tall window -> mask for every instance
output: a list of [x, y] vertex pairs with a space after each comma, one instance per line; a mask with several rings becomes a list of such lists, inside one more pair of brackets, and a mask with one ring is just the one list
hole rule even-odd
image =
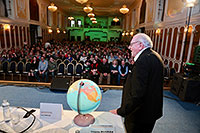
[[62, 17], [60, 13], [58, 11], [57, 14], [57, 27], [61, 28], [61, 24], [62, 20], [61, 17]]
[[165, 3], [165, 0], [157, 0], [157, 4], [156, 8], [157, 6], [156, 11], [156, 21], [159, 22], [163, 21], [164, 19]]
[[135, 24], [136, 12], [135, 8], [134, 10], [133, 8], [132, 15], [131, 24], [131, 28], [134, 28]]
[[13, 5], [14, 5], [13, 0], [0, 0], [0, 17], [13, 17], [14, 12], [13, 8], [14, 10]]
[[75, 27], [75, 20], [71, 20], [70, 22], [70, 26], [73, 27]]
[[81, 27], [82, 23], [83, 22], [79, 19], [78, 18], [77, 23], [78, 27]]
[[53, 15], [51, 11], [48, 10], [48, 6], [47, 9], [47, 24], [48, 26], [52, 26], [52, 15]]

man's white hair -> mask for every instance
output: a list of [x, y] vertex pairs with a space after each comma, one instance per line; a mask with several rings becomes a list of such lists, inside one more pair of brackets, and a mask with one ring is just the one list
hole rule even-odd
[[147, 47], [152, 48], [153, 46], [153, 44], [150, 37], [147, 35], [143, 33], [139, 33], [135, 35], [132, 40], [134, 40], [134, 42], [137, 41], [141, 42], [145, 47]]

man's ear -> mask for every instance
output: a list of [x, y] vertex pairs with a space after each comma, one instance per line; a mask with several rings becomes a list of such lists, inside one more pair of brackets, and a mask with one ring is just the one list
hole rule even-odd
[[143, 44], [141, 42], [139, 45], [139, 49], [142, 50], [144, 48], [145, 48]]

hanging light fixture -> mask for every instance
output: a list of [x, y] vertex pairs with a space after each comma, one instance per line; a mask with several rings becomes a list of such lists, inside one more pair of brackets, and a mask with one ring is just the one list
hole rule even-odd
[[3, 26], [4, 30], [10, 30], [10, 25], [8, 24], [4, 24]]
[[81, 4], [85, 3], [89, 0], [77, 0], [75, 1]]
[[98, 22], [96, 21], [92, 21], [93, 24], [96, 24]]
[[53, 31], [50, 27], [48, 30], [48, 33], [52, 33]]
[[57, 29], [57, 33], [60, 33], [60, 31], [58, 27]]
[[118, 22], [120, 20], [116, 17], [114, 18], [113, 19], [114, 22]]
[[194, 7], [195, 3], [196, 5], [197, 0], [185, 0], [186, 2], [186, 7]]
[[89, 19], [92, 21], [96, 21], [96, 18], [93, 17]]
[[55, 12], [57, 10], [57, 6], [54, 5], [54, 3], [52, 3], [48, 6], [48, 10], [52, 11], [50, 12]]
[[88, 5], [87, 6], [83, 8], [84, 12], [88, 13], [92, 11], [94, 9]]
[[129, 32], [126, 32], [125, 35], [128, 36], [129, 34]]
[[159, 27], [156, 31], [156, 34], [160, 34], [161, 31]]
[[90, 17], [90, 18], [95, 16], [95, 14], [94, 13], [90, 13], [89, 12], [88, 17]]
[[123, 14], [125, 14], [129, 12], [129, 10], [126, 5], [123, 5], [122, 8], [121, 7], [119, 11]]
[[64, 29], [63, 33], [66, 34], [66, 31]]
[[70, 20], [70, 21], [74, 19], [75, 18], [71, 16], [67, 18]]
[[125, 32], [124, 33], [123, 31], [122, 36], [125, 36]]
[[132, 32], [131, 30], [130, 35], [133, 36], [134, 34], [133, 30]]

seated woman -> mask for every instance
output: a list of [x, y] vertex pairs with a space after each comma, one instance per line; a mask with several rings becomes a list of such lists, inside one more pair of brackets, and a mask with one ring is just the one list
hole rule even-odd
[[98, 84], [98, 82], [99, 74], [100, 74], [98, 70], [98, 65], [99, 65], [96, 60], [93, 60], [93, 64], [92, 62], [91, 67], [90, 76], [91, 80]]
[[117, 84], [118, 72], [118, 64], [117, 60], [113, 60], [113, 61], [110, 67], [111, 73], [111, 81], [113, 84]]
[[29, 78], [31, 75], [32, 77], [35, 76], [36, 77], [37, 76], [38, 68], [39, 63], [36, 57], [35, 55], [31, 61], [30, 69], [30, 73], [29, 71], [28, 73]]

